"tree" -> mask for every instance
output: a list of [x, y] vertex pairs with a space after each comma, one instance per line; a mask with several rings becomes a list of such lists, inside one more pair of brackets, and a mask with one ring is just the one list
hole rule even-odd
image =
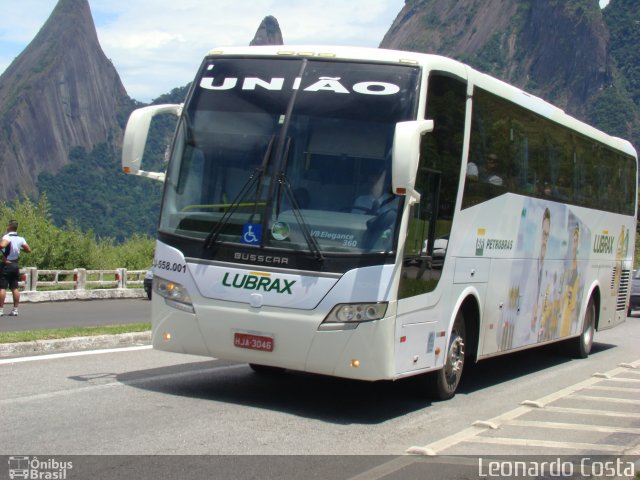
[[6, 226], [11, 218], [19, 222], [19, 233], [26, 238], [32, 250], [32, 254], [25, 254], [21, 262], [22, 266], [35, 266], [40, 269], [72, 269], [76, 268], [97, 269], [113, 269], [123, 267], [129, 269], [145, 269], [152, 263], [155, 241], [145, 235], [134, 235], [127, 241], [120, 243], [110, 238], [96, 239], [92, 229], [84, 233], [74, 221], [67, 221], [62, 228], [55, 226], [52, 220], [47, 195], [42, 194], [37, 204], [27, 197], [17, 200], [11, 205], [4, 202], [0, 203], [0, 222]]

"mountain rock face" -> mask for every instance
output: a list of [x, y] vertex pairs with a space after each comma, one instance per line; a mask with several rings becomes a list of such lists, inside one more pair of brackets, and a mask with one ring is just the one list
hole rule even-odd
[[250, 46], [259, 45], [283, 45], [283, 38], [277, 19], [272, 16], [268, 16], [263, 19], [252, 41], [250, 42]]
[[[616, 66], [610, 54], [610, 34], [597, 0], [405, 0], [405, 5], [381, 43], [380, 47], [439, 54], [454, 58], [552, 102], [576, 117], [598, 125], [599, 102], [604, 103], [603, 97], [629, 97], [615, 82]], [[631, 138], [635, 120], [631, 119], [625, 127], [610, 133]], [[622, 0], [612, 0], [612, 4]]]
[[0, 177], [0, 199], [13, 199], [17, 194], [35, 194], [38, 173], [55, 172], [67, 163], [70, 147], [81, 146], [90, 151], [96, 144], [113, 140], [117, 143], [121, 136], [125, 118], [121, 118], [126, 107], [132, 104], [112, 63], [107, 59], [100, 46], [87, 0], [59, 0], [50, 17], [34, 39], [0, 77], [0, 167], [3, 173]]
[[635, 103], [640, 105], [640, 50], [638, 46], [640, 42], [640, 3], [636, 0], [614, 0], [603, 11], [605, 21], [610, 31], [611, 45], [611, 53], [629, 85], [629, 90]]

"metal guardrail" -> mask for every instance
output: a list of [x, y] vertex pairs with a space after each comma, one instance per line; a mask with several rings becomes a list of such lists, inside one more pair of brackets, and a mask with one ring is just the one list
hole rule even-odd
[[122, 268], [111, 270], [88, 270], [81, 268], [70, 270], [40, 270], [35, 267], [20, 268], [21, 278], [19, 285], [21, 292], [29, 292], [59, 290], [121, 289], [142, 288], [144, 277], [147, 270], [129, 270]]

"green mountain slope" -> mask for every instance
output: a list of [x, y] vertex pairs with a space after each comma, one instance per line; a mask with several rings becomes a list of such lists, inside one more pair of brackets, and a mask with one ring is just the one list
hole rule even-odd
[[[631, 0], [612, 0], [610, 6], [601, 11], [596, 0], [406, 0], [405, 5], [381, 43], [381, 47], [403, 49], [437, 54], [452, 57], [545, 99], [565, 110], [572, 115], [611, 134], [629, 139], [637, 145], [640, 140], [640, 112], [637, 96], [634, 104], [627, 77], [639, 68], [637, 44], [638, 1]], [[627, 49], [635, 51], [629, 57], [624, 53]]]
[[[84, 231], [92, 230], [98, 237], [111, 237], [121, 242], [135, 234], [155, 236], [161, 198], [162, 186], [160, 182], [144, 178], [127, 175], [121, 171], [121, 148], [108, 143], [101, 143], [88, 153], [82, 146], [72, 149], [69, 158], [69, 163], [56, 173], [42, 173], [38, 178], [38, 190], [48, 197], [52, 218], [57, 225], [64, 225], [69, 218]], [[152, 123], [147, 150], [145, 154], [145, 167], [159, 172], [164, 169], [164, 156], [165, 148], [175, 129], [175, 123], [163, 115]], [[153, 103], [182, 103], [186, 95], [186, 85], [156, 99]]]

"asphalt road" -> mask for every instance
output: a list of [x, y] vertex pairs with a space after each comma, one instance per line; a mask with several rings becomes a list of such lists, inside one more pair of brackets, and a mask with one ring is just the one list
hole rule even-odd
[[[0, 360], [0, 455], [35, 455], [41, 460], [72, 455], [73, 468], [66, 478], [182, 478], [265, 478], [291, 479], [306, 478], [358, 479], [479, 478], [477, 457], [523, 455], [530, 462], [551, 458], [569, 462], [608, 454], [627, 462], [636, 462], [640, 454], [640, 389], [639, 318], [630, 318], [625, 324], [597, 334], [593, 354], [586, 360], [573, 360], [546, 347], [483, 361], [469, 371], [458, 394], [448, 402], [430, 402], [415, 395], [409, 382], [359, 382], [293, 372], [276, 376], [256, 374], [246, 365], [206, 358], [155, 351], [145, 347], [110, 352]], [[472, 471], [455, 477], [420, 463], [432, 460], [431, 450], [442, 463], [468, 461]], [[254, 459], [261, 461], [260, 470], [249, 468]], [[84, 455], [119, 455], [123, 457], [88, 457]]]
[[[145, 298], [138, 299], [120, 299], [26, 303], [20, 304], [18, 317], [4, 316], [0, 318], [0, 331], [18, 331], [73, 327], [86, 327], [150, 322], [151, 302]], [[4, 311], [11, 312], [11, 305], [5, 304]]]

